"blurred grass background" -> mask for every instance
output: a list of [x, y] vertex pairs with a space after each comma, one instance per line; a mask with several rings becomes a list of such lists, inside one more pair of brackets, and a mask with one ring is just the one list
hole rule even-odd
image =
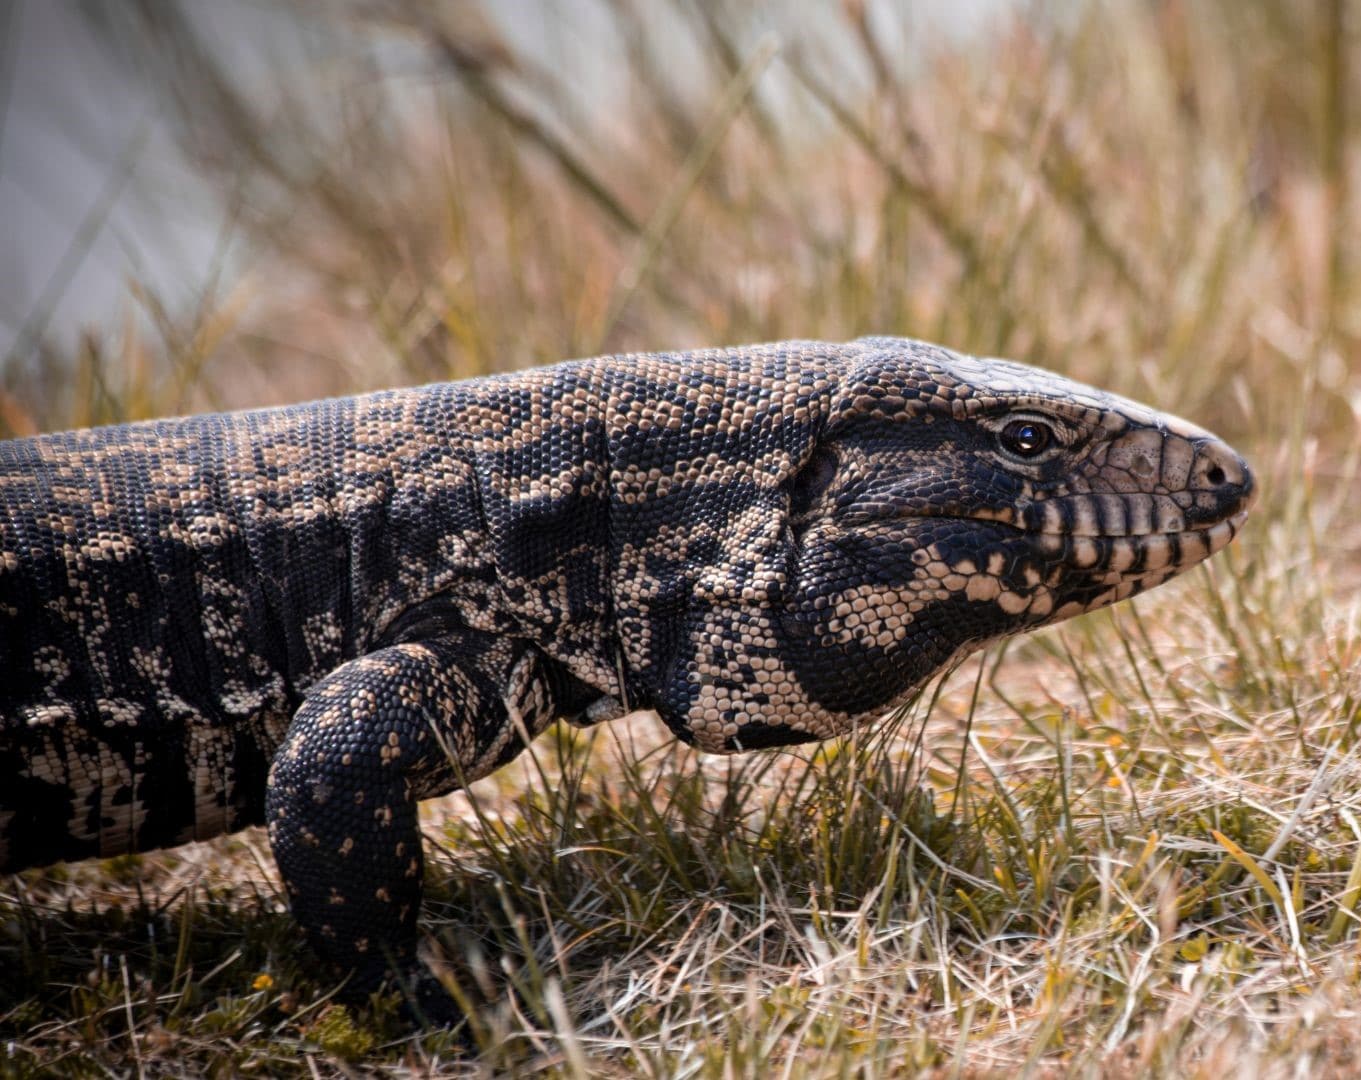
[[647, 720], [545, 737], [526, 761], [429, 810], [432, 957], [473, 1008], [480, 1063], [462, 1062], [448, 1037], [403, 1038], [382, 1006], [358, 1014], [331, 1006], [286, 922], [265, 844], [256, 834], [149, 858], [25, 875], [0, 887], [0, 1073], [339, 1072], [355, 1067], [496, 1075], [792, 1076], [1354, 1074], [1361, 1023], [1356, 907], [1361, 891], [1361, 640], [1358, 424], [1361, 419], [1356, 207], [1358, 13], [1350, 0], [1079, 0], [1059, 5], [1003, 3], [953, 32], [923, 4], [624, 0], [515, 6], [383, 0], [275, 4], [278, 39], [239, 41], [188, 2], [83, 6], [100, 39], [151, 88], [180, 154], [222, 208], [222, 233], [189, 304], [133, 273], [123, 317], [73, 334], [33, 306], [0, 368], [0, 436], [461, 377], [602, 352], [894, 332], [1036, 363], [1191, 417], [1243, 448], [1261, 474], [1262, 498], [1243, 540], [1186, 582], [972, 660], [884, 733], [845, 745], [731, 761], [700, 758], [667, 742]]

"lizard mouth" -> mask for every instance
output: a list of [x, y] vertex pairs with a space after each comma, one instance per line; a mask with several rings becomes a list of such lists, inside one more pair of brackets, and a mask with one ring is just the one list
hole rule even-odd
[[1240, 531], [1257, 496], [1252, 475], [1241, 462], [1232, 482], [1226, 471], [1195, 488], [1174, 495], [1148, 492], [1085, 492], [1015, 504], [989, 506], [963, 505], [961, 500], [936, 502], [913, 493], [893, 493], [859, 503], [856, 517], [863, 521], [944, 518], [992, 531], [994, 547], [980, 537], [977, 556], [942, 561], [951, 568], [965, 563], [963, 588], [971, 600], [1005, 598], [1004, 607], [1011, 615], [1026, 611], [1044, 621], [1066, 617], [1135, 595], [1182, 573], [1227, 547]]
[[[995, 512], [999, 519], [1030, 533], [1067, 535], [1081, 537], [1141, 537], [1204, 532], [1236, 519], [1238, 529], [1257, 497], [1255, 485], [1249, 475], [1245, 481], [1221, 491], [1202, 490], [1174, 495], [1145, 493], [1103, 493], [1077, 494], [1028, 502], [1018, 507], [1005, 507]], [[979, 516], [992, 517], [992, 511]]]
[[1181, 574], [1228, 546], [1240, 531], [1248, 515], [1246, 509], [1208, 526], [1175, 532], [1127, 536], [1085, 537], [1066, 537], [1043, 534], [1034, 537], [1043, 551], [1079, 572], [1085, 580], [1076, 597], [1072, 594], [1047, 615], [1032, 605], [1042, 622], [1057, 621], [1113, 604], [1153, 588]]
[[1251, 473], [1237, 483], [1224, 483], [1219, 490], [1207, 489], [1171, 494], [1136, 492], [1106, 492], [1078, 493], [997, 505], [969, 505], [959, 498], [937, 503], [915, 493], [890, 493], [858, 502], [846, 521], [864, 522], [887, 518], [948, 518], [989, 524], [1031, 537], [1051, 548], [1059, 540], [1106, 542], [1117, 540], [1141, 542], [1154, 550], [1179, 538], [1205, 538], [1217, 552], [1236, 535], [1258, 495]]
[[[1181, 574], [1226, 547], [1240, 531], [1248, 513], [1242, 509], [1224, 520], [1202, 527], [1166, 533], [1114, 536], [1088, 536], [1032, 531], [993, 521], [977, 522], [994, 528], [999, 546], [966, 568], [955, 566], [958, 573], [968, 569], [961, 589], [971, 601], [995, 601], [1012, 617], [1025, 620], [1030, 627], [1062, 620], [1115, 603], [1153, 588]], [[1032, 562], [1023, 555], [1018, 563], [1015, 559], [1017, 545], [1028, 549]]]
[[1164, 532], [1089, 535], [1044, 531], [1023, 530], [1041, 554], [1078, 568], [1106, 572], [1119, 577], [1172, 576], [1208, 558], [1227, 546], [1239, 533], [1249, 513], [1243, 509], [1220, 521], [1203, 526]]
[[1221, 467], [1207, 484], [1172, 495], [1148, 493], [1090, 493], [1037, 502], [1012, 510], [1012, 524], [1029, 536], [1039, 554], [1085, 572], [1090, 581], [1119, 589], [1118, 600], [1180, 574], [1225, 548], [1239, 533], [1257, 496], [1254, 476], [1236, 455], [1233, 481]]

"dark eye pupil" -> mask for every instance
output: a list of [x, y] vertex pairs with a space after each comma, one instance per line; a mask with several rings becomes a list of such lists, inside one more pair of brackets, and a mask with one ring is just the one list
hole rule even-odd
[[1024, 456], [1033, 456], [1039, 454], [1049, 446], [1052, 438], [1052, 431], [1045, 425], [1029, 421], [1014, 421], [1007, 425], [1002, 434], [1005, 447], [1013, 453]]

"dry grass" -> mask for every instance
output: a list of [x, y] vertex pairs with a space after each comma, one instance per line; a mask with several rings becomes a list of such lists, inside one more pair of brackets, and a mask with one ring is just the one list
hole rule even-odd
[[127, 325], [93, 333], [73, 356], [47, 346], [0, 369], [0, 433], [273, 401], [515, 367], [604, 350], [898, 332], [1039, 363], [1193, 417], [1245, 448], [1260, 472], [1264, 497], [1242, 541], [1188, 581], [969, 661], [889, 729], [847, 744], [734, 760], [703, 758], [668, 743], [649, 719], [547, 736], [519, 763], [430, 809], [429, 952], [473, 1008], [476, 1061], [444, 1035], [404, 1038], [382, 1006], [358, 1015], [331, 1007], [285, 917], [263, 840], [254, 834], [159, 856], [24, 875], [4, 886], [0, 912], [0, 1072], [84, 1074], [398, 1071], [567, 1076], [1350, 1075], [1361, 1069], [1357, 902], [1361, 895], [1361, 529], [1357, 517], [1361, 310], [1352, 260], [1356, 14], [1341, 1], [1083, 3], [1061, 18], [1015, 13], [964, 44], [921, 43], [886, 6], [822, 8], [608, 2], [595, 38], [567, 40], [582, 69], [606, 66], [619, 80], [607, 108], [578, 92], [574, 71], [516, 52], [472, 6], [390, 2], [330, 8], [311, 63], [282, 70], [266, 104], [241, 90], [164, 3], [117, 24], [180, 103], [189, 152], [230, 197], [252, 257], [190, 312], [168, 311], [144, 293]]

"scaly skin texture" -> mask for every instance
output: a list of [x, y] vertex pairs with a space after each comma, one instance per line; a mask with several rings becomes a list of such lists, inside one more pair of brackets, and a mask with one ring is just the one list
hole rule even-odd
[[1031, 367], [965, 357], [918, 341], [881, 338], [841, 345], [801, 342], [691, 353], [608, 357], [509, 375], [277, 409], [126, 425], [0, 443], [0, 870], [163, 847], [265, 822], [298, 923], [357, 995], [378, 987], [387, 971], [413, 972], [423, 860], [415, 806], [501, 766], [556, 717], [588, 722], [653, 708], [682, 740], [721, 753], [836, 736], [899, 705], [944, 666], [988, 642], [1094, 609], [1158, 584], [1223, 548], [1237, 532], [1253, 492], [1248, 466], [1222, 442], [1192, 425]]

